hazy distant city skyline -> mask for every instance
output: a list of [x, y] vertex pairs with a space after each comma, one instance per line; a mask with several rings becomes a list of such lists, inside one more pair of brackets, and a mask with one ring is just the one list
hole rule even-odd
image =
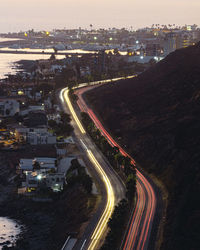
[[175, 24], [179, 25], [190, 24], [200, 24], [200, 15], [199, 17], [200, 4], [200, 0], [169, 0], [165, 1], [159, 0], [125, 0], [121, 1], [111, 0], [102, 0], [100, 1], [90, 0], [18, 0], [1, 0], [0, 19], [0, 32], [10, 32], [23, 30], [27, 30], [33, 28], [37, 30], [59, 28], [79, 28], [77, 27], [88, 28], [91, 23], [94, 28], [123, 27], [136, 29], [142, 27], [149, 26], [155, 23], [158, 24]]

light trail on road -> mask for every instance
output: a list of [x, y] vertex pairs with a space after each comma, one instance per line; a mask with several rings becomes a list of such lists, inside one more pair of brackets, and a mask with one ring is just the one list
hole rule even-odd
[[[96, 159], [92, 151], [85, 146], [84, 148], [86, 151], [91, 162], [92, 162], [100, 176], [105, 185], [107, 196], [107, 201], [106, 206], [101, 216], [100, 220], [99, 220], [91, 237], [90, 243], [88, 249], [90, 250], [94, 250], [98, 244], [107, 226], [107, 223], [114, 209], [115, 203], [115, 198], [113, 188], [108, 177], [103, 169], [99, 163]], [[82, 134], [86, 134], [86, 132], [81, 123], [78, 117], [75, 112], [68, 95], [70, 91], [66, 88], [60, 92], [60, 97], [62, 101], [62, 102], [66, 102], [73, 117], [76, 123]], [[83, 145], [85, 145], [85, 144], [81, 138], [81, 140]]]
[[114, 194], [113, 189], [109, 180], [107, 176], [104, 171], [99, 164], [90, 150], [88, 150], [88, 154], [90, 158], [94, 164], [97, 168], [99, 172], [102, 176], [106, 185], [107, 193], [108, 197], [109, 197], [107, 202], [106, 207], [92, 235], [91, 240], [91, 244], [90, 244], [88, 249], [91, 250], [95, 249], [95, 247], [100, 239], [107, 225], [107, 223], [113, 211], [115, 202], [114, 199]]
[[[148, 243], [150, 236], [152, 225], [153, 219], [155, 214], [156, 204], [156, 200], [155, 193], [150, 183], [138, 169], [136, 169], [137, 181], [137, 200], [134, 213], [133, 213], [125, 241], [123, 246], [123, 250], [133, 250], [131, 249], [139, 250], [143, 250], [147, 249]], [[126, 156], [130, 158], [133, 165], [136, 166], [135, 160], [116, 142], [104, 128], [101, 123], [92, 110], [88, 107], [83, 98], [82, 94], [92, 88], [97, 86], [88, 87], [82, 88], [75, 91], [75, 93], [78, 97], [78, 101], [77, 103], [81, 111], [88, 113], [88, 114], [95, 124], [96, 126], [107, 139], [110, 144], [114, 146], [118, 147], [122, 155]]]

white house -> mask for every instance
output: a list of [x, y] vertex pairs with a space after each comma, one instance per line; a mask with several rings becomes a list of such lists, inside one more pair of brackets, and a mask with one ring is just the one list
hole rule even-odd
[[56, 136], [52, 135], [52, 134], [47, 132], [45, 133], [29, 132], [28, 132], [26, 136], [26, 138], [27, 142], [31, 144], [31, 145], [46, 144], [55, 144], [56, 142]]
[[32, 145], [47, 144], [56, 144], [56, 136], [55, 136], [51, 133], [48, 132], [47, 126], [43, 126], [34, 128], [22, 126], [19, 126], [15, 128], [15, 132], [14, 133], [17, 140], [22, 140], [26, 141]]
[[53, 190], [54, 192], [58, 192], [63, 190], [64, 185], [65, 181], [65, 177], [63, 173], [44, 173], [40, 170], [34, 172], [26, 174], [26, 182], [24, 183], [27, 192], [30, 192], [37, 189], [40, 185], [40, 183], [42, 183]]
[[65, 177], [63, 173], [51, 173], [46, 175], [46, 183], [47, 187], [49, 187], [55, 192], [62, 191], [64, 186], [65, 181]]
[[22, 125], [19, 125], [15, 127], [15, 131], [14, 131], [16, 139], [19, 140], [23, 138], [26, 142], [27, 138], [27, 137], [29, 133], [33, 133], [33, 132], [38, 134], [47, 133], [48, 131], [47, 126], [35, 127], [37, 128], [26, 127]]

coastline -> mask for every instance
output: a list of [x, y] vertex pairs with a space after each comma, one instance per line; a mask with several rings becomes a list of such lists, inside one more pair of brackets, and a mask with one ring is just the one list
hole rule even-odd
[[[40, 201], [40, 202], [32, 200], [32, 197], [28, 197], [23, 195], [18, 195], [17, 192], [18, 181], [17, 176], [13, 182], [8, 181], [9, 177], [14, 175], [14, 168], [11, 172], [8, 165], [4, 164], [4, 167], [0, 166], [0, 171], [6, 173], [0, 176], [5, 178], [5, 183], [0, 185], [0, 217], [5, 217], [17, 222], [21, 231], [16, 238], [16, 242], [15, 246], [9, 247], [4, 246], [3, 249], [22, 250], [38, 250], [44, 249], [59, 250], [62, 246], [66, 238], [67, 233], [74, 232], [81, 233], [80, 230], [82, 224], [88, 221], [91, 210], [88, 211], [87, 202], [88, 197], [82, 189], [76, 186], [65, 189], [62, 194], [52, 197], [52, 201]], [[10, 171], [4, 172], [5, 167]], [[3, 155], [4, 163], [7, 162]], [[2, 154], [0, 151], [0, 156], [2, 160]]]

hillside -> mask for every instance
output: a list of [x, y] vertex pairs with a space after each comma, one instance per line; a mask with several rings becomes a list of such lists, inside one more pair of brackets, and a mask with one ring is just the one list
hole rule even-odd
[[200, 190], [199, 186], [200, 176], [199, 170], [200, 162], [200, 43], [197, 45], [175, 51], [169, 55], [163, 60], [136, 78], [120, 81], [120, 82], [102, 86], [86, 93], [86, 98], [102, 120], [106, 126], [116, 138], [124, 144], [132, 155], [145, 170], [157, 176], [165, 185], [169, 193], [169, 201], [162, 249], [167, 250], [188, 250], [199, 249], [200, 243], [199, 239], [200, 231], [199, 227], [200, 217]]

